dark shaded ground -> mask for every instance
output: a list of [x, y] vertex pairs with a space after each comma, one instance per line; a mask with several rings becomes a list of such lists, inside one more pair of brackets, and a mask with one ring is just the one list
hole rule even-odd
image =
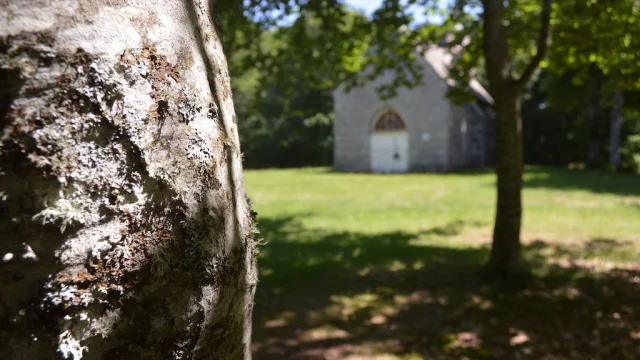
[[[260, 220], [260, 228], [269, 244], [263, 247], [260, 260], [261, 278], [256, 299], [254, 322], [254, 355], [256, 359], [374, 359], [381, 354], [392, 354], [402, 358], [447, 359], [640, 359], [640, 265], [621, 268], [607, 268], [608, 264], [570, 261], [576, 250], [537, 241], [525, 247], [526, 256], [536, 275], [528, 283], [505, 287], [492, 282], [477, 273], [488, 253], [486, 248], [460, 249], [412, 245], [417, 234], [399, 232], [377, 235], [309, 231], [298, 226], [293, 218]], [[622, 244], [613, 239], [594, 239], [579, 249], [581, 255], [605, 253]], [[426, 232], [439, 236], [454, 236], [465, 225], [462, 221]]]
[[[628, 173], [616, 173], [600, 170], [575, 170], [559, 168], [527, 166], [524, 181], [524, 188], [541, 188], [559, 190], [580, 190], [589, 191], [595, 193], [606, 193], [618, 195], [640, 195], [640, 175]], [[453, 174], [460, 175], [471, 175], [469, 176], [492, 174], [496, 171], [492, 168], [483, 168], [481, 169], [462, 170]], [[495, 183], [491, 183], [490, 186], [495, 186]]]
[[[640, 175], [628, 173], [617, 173], [601, 170], [593, 170], [557, 168], [538, 166], [527, 166], [525, 174], [524, 183], [524, 188], [541, 188], [559, 190], [580, 190], [589, 191], [595, 193], [605, 193], [619, 195], [640, 195]], [[444, 174], [438, 174], [439, 176], [454, 175], [467, 175], [472, 176], [494, 174], [496, 169], [488, 167], [475, 169], [464, 169]], [[326, 168], [326, 173], [332, 174], [337, 172], [331, 168]], [[495, 181], [486, 185], [495, 186]]]
[[527, 168], [527, 174], [524, 184], [525, 188], [547, 188], [561, 190], [585, 190], [597, 193], [607, 193], [619, 195], [640, 195], [640, 176], [633, 174], [624, 174], [600, 171], [559, 169], [530, 167], [532, 168]]

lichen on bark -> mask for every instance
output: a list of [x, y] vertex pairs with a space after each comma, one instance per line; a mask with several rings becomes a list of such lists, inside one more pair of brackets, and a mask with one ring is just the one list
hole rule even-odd
[[51, 358], [56, 353], [68, 359], [93, 358], [199, 358], [216, 351], [215, 359], [248, 357], [247, 320], [250, 315], [255, 284], [254, 221], [242, 187], [231, 172], [239, 167], [236, 156], [227, 148], [229, 136], [217, 95], [200, 91], [182, 76], [196, 66], [197, 53], [181, 65], [173, 63], [152, 45], [124, 50], [113, 56], [80, 50], [70, 53], [58, 50], [50, 34], [34, 32], [2, 38], [0, 45], [0, 79], [8, 85], [0, 93], [0, 212], [1, 254], [3, 261], [0, 270], [0, 345], [11, 358]]

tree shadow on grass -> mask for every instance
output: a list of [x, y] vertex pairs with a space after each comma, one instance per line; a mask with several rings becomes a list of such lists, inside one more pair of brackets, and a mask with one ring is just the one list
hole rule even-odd
[[[556, 190], [583, 190], [595, 193], [606, 193], [619, 195], [636, 196], [640, 195], [640, 175], [625, 173], [615, 173], [602, 171], [588, 170], [574, 170], [562, 168], [527, 166], [525, 171], [524, 182], [524, 187], [531, 189], [542, 188]], [[495, 170], [491, 168], [479, 168], [477, 169], [462, 169], [451, 174], [455, 175], [470, 176], [481, 176], [493, 174]], [[487, 184], [493, 187], [495, 186], [495, 180]]]
[[[509, 290], [497, 286], [477, 274], [488, 254], [487, 247], [459, 248], [428, 245], [430, 236], [445, 237], [458, 235], [465, 224], [458, 222], [420, 233], [395, 232], [383, 234], [348, 233], [305, 229], [292, 218], [260, 219], [260, 227], [269, 244], [263, 247], [260, 257], [261, 278], [256, 299], [254, 323], [254, 354], [256, 359], [368, 359], [385, 354], [400, 358], [452, 359], [638, 359], [640, 352], [640, 267], [599, 269], [598, 264], [570, 261], [551, 261], [548, 254], [573, 256], [575, 250], [539, 241], [525, 247], [526, 258], [539, 274], [525, 286]], [[620, 245], [614, 240], [594, 240], [583, 247], [595, 254]]]
[[628, 195], [635, 196], [640, 195], [640, 176], [633, 174], [623, 174], [606, 172], [585, 170], [574, 170], [554, 168], [528, 168], [524, 183], [525, 188], [545, 188], [559, 190], [584, 190], [596, 193], [607, 193], [619, 195]]
[[[524, 188], [535, 189], [539, 188], [557, 190], [583, 190], [595, 193], [606, 193], [627, 196], [640, 196], [640, 175], [625, 173], [618, 173], [590, 170], [574, 170], [562, 168], [527, 166], [524, 178]], [[444, 177], [449, 176], [479, 176], [494, 175], [495, 169], [488, 167], [482, 168], [463, 168], [451, 172], [439, 174]], [[318, 172], [324, 174], [346, 174], [346, 172], [337, 171], [332, 168], [320, 168]], [[487, 186], [495, 187], [495, 180], [487, 182]], [[373, 176], [382, 176], [384, 175], [370, 174]], [[635, 204], [636, 207], [640, 207], [640, 204]]]

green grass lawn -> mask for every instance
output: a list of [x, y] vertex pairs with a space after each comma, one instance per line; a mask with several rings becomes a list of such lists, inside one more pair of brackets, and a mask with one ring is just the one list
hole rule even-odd
[[261, 280], [256, 298], [254, 329], [255, 359], [388, 359], [638, 359], [640, 351], [640, 176], [531, 168], [525, 177], [523, 238], [525, 258], [536, 276], [527, 286], [507, 290], [485, 280], [477, 271], [487, 258], [492, 229], [495, 198], [495, 177], [489, 170], [442, 175], [421, 174], [401, 175], [343, 174], [317, 167], [313, 169], [246, 171], [246, 183], [266, 245], [261, 246], [260, 263]]

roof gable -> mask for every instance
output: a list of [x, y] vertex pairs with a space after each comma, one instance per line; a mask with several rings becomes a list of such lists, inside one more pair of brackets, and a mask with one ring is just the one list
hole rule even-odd
[[[435, 45], [428, 45], [430, 46], [416, 48], [416, 52], [419, 60], [423, 60], [426, 65], [433, 70], [436, 76], [437, 76], [448, 85], [452, 87], [456, 85], [455, 80], [451, 79], [449, 75], [449, 69], [454, 59], [454, 55], [451, 51], [444, 47]], [[477, 97], [488, 104], [493, 104], [493, 98], [489, 93], [477, 80], [472, 78], [469, 82], [468, 86]], [[343, 82], [335, 88], [333, 94], [334, 98], [345, 93], [346, 83]], [[372, 81], [366, 81], [365, 86], [369, 84]], [[364, 72], [369, 71], [365, 68]], [[423, 71], [427, 71], [426, 67]]]
[[[453, 54], [448, 50], [442, 47], [434, 45], [430, 45], [422, 52], [422, 56], [426, 63], [433, 69], [436, 74], [450, 86], [456, 86], [455, 81], [449, 77], [449, 69], [453, 61]], [[493, 99], [487, 90], [475, 79], [471, 79], [469, 83], [469, 87], [476, 95], [490, 104], [493, 104]]]

